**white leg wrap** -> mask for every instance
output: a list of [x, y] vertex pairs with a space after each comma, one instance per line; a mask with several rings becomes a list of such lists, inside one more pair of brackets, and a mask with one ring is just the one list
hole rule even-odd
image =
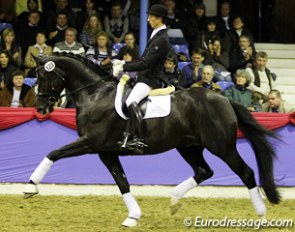
[[46, 156], [35, 170], [31, 176], [30, 179], [32, 181], [36, 184], [39, 184], [45, 176], [51, 167], [53, 163], [53, 161], [49, 160]]
[[[182, 198], [185, 194], [186, 193], [190, 190], [197, 186], [197, 183], [193, 177], [191, 177], [189, 178], [178, 185], [172, 190], [171, 195], [172, 204], [175, 203], [177, 203], [178, 200]], [[172, 202], [175, 201], [177, 202]]]
[[140, 218], [141, 214], [141, 210], [136, 200], [132, 194], [133, 193], [128, 192], [128, 193], [123, 194], [123, 199], [127, 207], [129, 213], [128, 216], [129, 218], [138, 219]]
[[249, 189], [249, 193], [251, 198], [252, 203], [258, 216], [265, 216], [266, 214], [266, 207], [264, 202], [259, 191], [258, 187], [253, 187], [255, 188]]

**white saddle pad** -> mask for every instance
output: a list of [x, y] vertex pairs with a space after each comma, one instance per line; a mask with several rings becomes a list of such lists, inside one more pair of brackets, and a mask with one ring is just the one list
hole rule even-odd
[[[151, 96], [147, 97], [149, 98], [147, 105], [146, 113], [144, 117], [144, 119], [153, 118], [164, 117], [170, 114], [171, 108], [171, 97], [170, 95], [167, 95], [163, 96]], [[123, 113], [122, 108], [122, 103], [123, 89], [119, 82], [117, 87], [117, 91], [115, 101], [115, 108], [118, 114], [124, 119], [128, 119], [128, 117]]]

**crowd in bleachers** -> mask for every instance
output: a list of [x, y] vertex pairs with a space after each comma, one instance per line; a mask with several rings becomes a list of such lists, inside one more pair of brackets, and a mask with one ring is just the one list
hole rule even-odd
[[[11, 1], [0, 0], [0, 73], [1, 77], [0, 94], [0, 106], [17, 106], [16, 102], [19, 98], [19, 106], [34, 106], [35, 101], [23, 101], [28, 97], [35, 98], [28, 89], [34, 83], [36, 62], [32, 56], [40, 56], [49, 55], [55, 52], [69, 52], [83, 56], [99, 66], [110, 66], [113, 58], [123, 59], [128, 62], [139, 58], [139, 21], [140, 14], [139, 1], [133, 0], [109, 1], [84, 0], [78, 9], [72, 10], [69, 0], [55, 0], [49, 1], [33, 0], [23, 1], [19, 0]], [[220, 5], [215, 17], [206, 17], [206, 5], [200, 0], [185, 1], [173, 0], [160, 0], [158, 1], [150, 1], [151, 4], [162, 3], [167, 7], [169, 16], [166, 22], [168, 29], [168, 35], [174, 51], [168, 56], [163, 70], [173, 85], [179, 89], [198, 87], [209, 88], [219, 92], [229, 98], [244, 104], [250, 111], [269, 111], [263, 105], [271, 105], [268, 100], [273, 93], [280, 97], [279, 92], [274, 92], [276, 75], [267, 68], [268, 55], [262, 51], [256, 51], [253, 36], [246, 26], [247, 20], [232, 10], [230, 2], [225, 0]], [[136, 78], [137, 73], [129, 73], [132, 77]], [[3, 100], [4, 92], [9, 100]]]

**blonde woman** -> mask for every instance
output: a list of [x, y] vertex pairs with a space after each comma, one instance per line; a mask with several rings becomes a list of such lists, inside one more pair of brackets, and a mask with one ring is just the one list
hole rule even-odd
[[46, 55], [51, 55], [52, 53], [52, 47], [47, 45], [46, 42], [46, 38], [45, 33], [40, 31], [40, 32], [37, 33], [36, 38], [36, 44], [29, 47], [26, 54], [24, 64], [25, 68], [25, 74], [30, 77], [34, 77], [36, 76], [35, 69], [34, 69], [37, 65], [35, 60], [33, 57], [33, 56], [40, 57]]
[[10, 28], [7, 28], [3, 30], [2, 35], [2, 41], [0, 49], [3, 50], [7, 50], [9, 55], [10, 61], [16, 66], [20, 67], [22, 63], [21, 54], [21, 48], [17, 45], [16, 41], [15, 34], [14, 30]]
[[97, 36], [100, 31], [102, 31], [102, 26], [100, 20], [97, 15], [90, 15], [87, 19], [83, 29], [80, 35], [80, 40], [84, 47], [88, 48], [96, 43]]

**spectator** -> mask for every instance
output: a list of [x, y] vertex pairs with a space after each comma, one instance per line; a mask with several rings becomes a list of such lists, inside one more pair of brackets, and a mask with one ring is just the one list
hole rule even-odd
[[255, 54], [254, 65], [251, 67], [246, 69], [251, 79], [251, 81], [249, 87], [250, 90], [258, 92], [264, 95], [264, 99], [266, 100], [269, 93], [274, 87], [273, 79], [272, 76], [271, 71], [266, 67], [267, 65], [268, 59], [268, 55], [265, 51], [260, 51]]
[[50, 10], [46, 16], [46, 24], [47, 30], [50, 30], [55, 27], [58, 13], [65, 13], [67, 16], [67, 22], [69, 26], [75, 28], [76, 24], [76, 16], [75, 14], [69, 5], [69, 1], [67, 0], [55, 0], [55, 7], [51, 11]]
[[98, 33], [96, 43], [94, 46], [89, 48], [86, 53], [86, 58], [95, 64], [100, 65], [106, 65], [111, 64], [111, 48], [110, 50], [108, 35], [103, 31], [102, 31]]
[[53, 52], [62, 53], [62, 52], [71, 53], [78, 55], [85, 56], [85, 50], [82, 44], [78, 42], [76, 42], [77, 34], [77, 30], [74, 28], [68, 27], [65, 32], [65, 40], [60, 42], [56, 43], [54, 47]]
[[173, 54], [169, 54], [164, 64], [164, 73], [169, 81], [171, 85], [173, 85], [177, 88], [179, 84], [179, 80], [181, 79], [181, 73], [179, 69], [177, 67], [178, 63], [177, 59]]
[[29, 46], [25, 59], [24, 65], [26, 69], [25, 71], [25, 75], [31, 77], [36, 77], [36, 73], [35, 69], [37, 66], [37, 64], [33, 56], [37, 57], [41, 57], [45, 55], [51, 55], [52, 53], [52, 47], [47, 45], [46, 42], [46, 36], [44, 32], [38, 32], [36, 38], [36, 44], [34, 45]]
[[224, 39], [224, 48], [231, 54], [233, 50], [237, 49], [239, 46], [239, 39], [242, 35], [248, 37], [250, 42], [250, 45], [253, 51], [253, 55], [255, 53], [255, 49], [253, 36], [251, 32], [248, 29], [244, 28], [245, 22], [243, 17], [239, 16], [235, 16], [233, 19], [233, 28], [226, 32]]
[[206, 30], [201, 31], [200, 36], [199, 43], [198, 47], [199, 47], [209, 52], [211, 46], [212, 49], [212, 46], [213, 40], [218, 39], [220, 38], [220, 34], [217, 29], [216, 27], [216, 23], [215, 18], [211, 17], [209, 18], [208, 19], [206, 25]]
[[203, 62], [204, 62], [206, 56], [205, 51], [199, 48], [192, 50], [192, 54], [191, 58], [192, 62], [189, 64], [184, 66], [181, 72], [181, 80], [179, 84], [183, 87], [186, 88], [190, 87], [193, 83], [198, 81], [202, 78], [201, 77], [202, 70], [204, 66]]
[[36, 98], [35, 94], [34, 89], [24, 83], [24, 75], [22, 71], [18, 70], [12, 74], [12, 81], [7, 84], [0, 92], [1, 97], [0, 98], [0, 106], [7, 107], [32, 107], [36, 106]]
[[254, 108], [252, 103], [253, 97], [253, 92], [247, 88], [249, 85], [251, 79], [246, 71], [242, 69], [238, 69], [235, 74], [234, 82], [235, 83], [223, 92], [224, 96], [231, 100], [232, 100], [241, 104], [248, 108], [248, 110], [255, 111], [261, 111], [261, 105], [258, 109]]
[[96, 4], [94, 0], [85, 0], [82, 2], [84, 2], [82, 6], [81, 11], [77, 12], [77, 17], [76, 28], [78, 31], [78, 33], [81, 33], [84, 27], [87, 20], [90, 16], [95, 15], [98, 19], [100, 23], [103, 19], [101, 18], [96, 6]]
[[102, 26], [100, 20], [97, 15], [90, 15], [88, 19], [87, 19], [82, 32], [80, 36], [80, 40], [83, 45], [86, 49], [95, 44], [97, 37], [98, 34], [101, 30], [102, 32]]
[[238, 69], [244, 69], [248, 67], [251, 67], [253, 63], [254, 57], [253, 49], [250, 44], [250, 40], [248, 36], [244, 35], [241, 35], [239, 39], [239, 47], [234, 49], [231, 55], [230, 62], [230, 69], [233, 73], [234, 72]]
[[42, 12], [39, 9], [39, 1], [37, 0], [27, 0], [27, 10], [22, 11], [18, 17], [16, 19], [16, 27], [18, 31], [22, 26], [28, 24], [29, 22], [28, 23], [29, 12], [33, 10], [34, 11], [39, 11], [40, 19], [40, 20], [39, 24], [42, 25], [43, 28], [45, 25]]
[[215, 77], [214, 77], [216, 81], [232, 81], [231, 74], [228, 70], [230, 64], [229, 61], [229, 55], [227, 51], [223, 49], [222, 45], [221, 40], [220, 38], [217, 38], [213, 40], [211, 45], [209, 46], [208, 63], [210, 63], [213, 67], [215, 71]]
[[2, 31], [2, 42], [0, 46], [0, 50], [7, 50], [8, 52], [10, 61], [15, 65], [15, 66], [20, 67], [22, 63], [21, 50], [21, 49], [16, 42], [15, 34], [14, 30], [10, 28], [7, 28]]
[[22, 51], [22, 57], [23, 61], [27, 52], [28, 47], [34, 44], [35, 44], [37, 32], [44, 31], [45, 29], [41, 27], [39, 23], [40, 21], [40, 15], [39, 11], [35, 10], [33, 10], [29, 12], [29, 18], [28, 16], [29, 21], [30, 22], [26, 24], [19, 29], [17, 36], [17, 38], [21, 47]]
[[205, 65], [202, 70], [201, 79], [201, 80], [196, 82], [191, 85], [191, 87], [200, 87], [209, 89], [215, 91], [215, 92], [220, 93], [222, 92], [222, 88], [216, 83], [213, 82], [213, 79], [215, 71], [211, 65]]
[[294, 107], [292, 106], [284, 100], [282, 99], [280, 91], [276, 90], [271, 90], [268, 96], [268, 102], [264, 103], [262, 107], [264, 112], [283, 113], [290, 113], [294, 111]]
[[232, 27], [233, 16], [232, 9], [231, 5], [229, 1], [225, 1], [221, 3], [219, 11], [217, 15], [217, 19], [216, 24], [217, 22], [217, 28], [220, 33], [220, 34], [223, 39], [227, 31], [229, 31]]
[[56, 25], [52, 28], [49, 31], [49, 40], [48, 44], [53, 47], [58, 42], [60, 42], [64, 40], [65, 36], [65, 32], [68, 27], [68, 21], [67, 14], [62, 12], [59, 12], [57, 15], [56, 21]]
[[129, 26], [129, 21], [127, 17], [122, 14], [122, 8], [120, 2], [116, 1], [112, 4], [111, 10], [111, 14], [106, 16], [104, 19], [104, 26], [105, 30], [108, 35], [109, 39], [114, 43], [121, 43], [124, 39], [125, 34], [128, 32]]
[[127, 49], [130, 50], [130, 49], [134, 51], [134, 55], [133, 60], [135, 60], [139, 59], [139, 49], [137, 44], [136, 43], [135, 37], [133, 33], [134, 32], [128, 32], [125, 34], [124, 43], [125, 41], [125, 46], [122, 47], [119, 51], [117, 58], [121, 60], [123, 59], [123, 55], [124, 53]]
[[[130, 61], [135, 60], [135, 58], [137, 55], [133, 49], [128, 48], [126, 49], [125, 49], [122, 55], [123, 56], [123, 60], [126, 62], [132, 62]], [[137, 79], [138, 75], [138, 72], [125, 72], [121, 74], [126, 74], [130, 77], [134, 79]]]
[[0, 90], [12, 80], [12, 73], [18, 69], [18, 68], [11, 63], [9, 58], [9, 54], [8, 51], [4, 50], [3, 50], [1, 51], [0, 52], [0, 73], [1, 77], [0, 86]]
[[0, 21], [2, 22], [9, 23], [13, 23], [15, 18], [15, 2], [11, 0], [1, 0], [0, 3]]

